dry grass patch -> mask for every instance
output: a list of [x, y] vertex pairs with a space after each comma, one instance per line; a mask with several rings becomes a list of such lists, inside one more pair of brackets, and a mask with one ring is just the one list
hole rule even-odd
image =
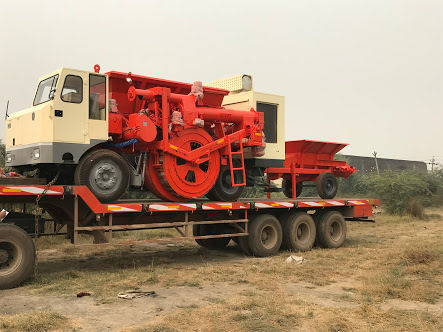
[[10, 315], [0, 315], [0, 331], [9, 332], [17, 331], [20, 332], [41, 332], [54, 330], [71, 331], [73, 328], [69, 320], [65, 317], [57, 313], [46, 311], [36, 311], [38, 312], [25, 313]]

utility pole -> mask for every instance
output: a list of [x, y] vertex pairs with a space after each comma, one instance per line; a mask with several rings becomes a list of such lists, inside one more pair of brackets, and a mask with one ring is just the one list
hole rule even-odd
[[377, 152], [375, 151], [374, 150], [373, 154], [375, 162], [377, 173], [379, 176], [379, 170], [377, 158]]
[[431, 172], [434, 172], [434, 165], [438, 165], [438, 163], [436, 161], [435, 156], [433, 156], [428, 164], [432, 165], [431, 166]]

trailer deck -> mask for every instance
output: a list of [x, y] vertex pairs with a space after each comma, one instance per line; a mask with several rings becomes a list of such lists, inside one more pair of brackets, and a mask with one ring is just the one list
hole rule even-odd
[[39, 223], [41, 212], [47, 212], [56, 225], [67, 225], [67, 234], [73, 244], [78, 244], [78, 235], [82, 232], [92, 232], [95, 237], [99, 235], [111, 244], [113, 231], [170, 228], [174, 228], [179, 234], [180, 238], [194, 239], [199, 245], [211, 249], [223, 249], [231, 240], [235, 241], [247, 255], [268, 256], [276, 253], [281, 248], [292, 250], [310, 250], [315, 241], [324, 248], [336, 248], [342, 245], [346, 237], [346, 220], [372, 222], [373, 208], [379, 205], [379, 201], [370, 199], [330, 199], [304, 198], [276, 200], [253, 198], [230, 202], [220, 202], [201, 200], [180, 203], [141, 199], [120, 200], [112, 203], [101, 203], [86, 186], [65, 186], [21, 185], [9, 184], [0, 186], [0, 209], [7, 203], [18, 204], [34, 204], [36, 213], [30, 216], [29, 224], [35, 223], [35, 234], [26, 234], [20, 227], [10, 223], [7, 216], [0, 224], [0, 257], [3, 249], [3, 263], [0, 258], [0, 288], [14, 287], [28, 277], [31, 271], [23, 268], [21, 275], [8, 278], [8, 271], [21, 271], [13, 267], [18, 254], [22, 252], [19, 264], [25, 264], [23, 257], [29, 257], [27, 263], [34, 266], [34, 251], [31, 236], [39, 237]]

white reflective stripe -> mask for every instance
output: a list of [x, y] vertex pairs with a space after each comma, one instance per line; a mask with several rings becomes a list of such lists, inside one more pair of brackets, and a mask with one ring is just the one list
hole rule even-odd
[[149, 209], [159, 210], [163, 211], [166, 210], [170, 210], [167, 205], [165, 205], [153, 204], [149, 206]]
[[[42, 194], [44, 190], [44, 189], [36, 187], [8, 187], [10, 186], [6, 187], [9, 189], [16, 189], [21, 191], [24, 192], [35, 194]], [[48, 191], [47, 189], [46, 194], [61, 194], [60, 192], [49, 190]]]
[[360, 201], [348, 201], [351, 203], [357, 205], [364, 205], [367, 203]]
[[191, 208], [196, 209], [196, 204], [194, 203], [183, 203], [179, 205], [184, 206]]
[[343, 202], [333, 201], [327, 201], [327, 203], [338, 206], [344, 206], [344, 203]]
[[133, 209], [118, 205], [108, 205], [108, 210], [112, 211], [133, 212], [138, 210]]
[[312, 206], [323, 206], [325, 205], [315, 202], [305, 201], [301, 201], [303, 202], [299, 202], [305, 204]]
[[284, 206], [289, 207], [293, 207], [294, 205], [293, 203], [287, 202], [275, 202], [277, 203]]
[[255, 207], [260, 207], [262, 208], [273, 207], [267, 204], [257, 202], [256, 204], [255, 202]]
[[206, 210], [215, 209], [213, 207], [205, 205], [204, 203], [203, 205], [203, 209]]

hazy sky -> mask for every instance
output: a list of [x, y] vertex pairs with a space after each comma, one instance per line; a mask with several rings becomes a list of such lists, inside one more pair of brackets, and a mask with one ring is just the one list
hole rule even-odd
[[[89, 70], [98, 62], [104, 71], [115, 70], [188, 82], [197, 80], [208, 81], [241, 73], [253, 74], [255, 90], [283, 95], [286, 99], [286, 139], [317, 139], [351, 143], [343, 152], [349, 154], [368, 155], [375, 149], [380, 157], [428, 161], [434, 155], [443, 163], [443, 1], [412, 0], [286, 1], [166, 1], [2, 1], [0, 8], [0, 110], [3, 114], [6, 100], [10, 98], [10, 113], [28, 107], [32, 102], [38, 77], [61, 66]], [[0, 137], [4, 137], [3, 115], [0, 119]]]

